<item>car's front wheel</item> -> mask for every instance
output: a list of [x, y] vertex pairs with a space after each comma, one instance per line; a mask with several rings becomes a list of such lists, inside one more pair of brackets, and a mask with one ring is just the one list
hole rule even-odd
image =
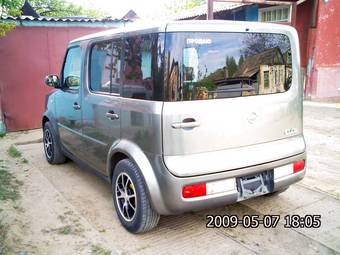
[[66, 158], [63, 153], [60, 146], [60, 143], [56, 134], [50, 122], [46, 122], [44, 125], [43, 130], [43, 140], [45, 156], [47, 161], [51, 164], [60, 164], [65, 162]]
[[160, 216], [152, 207], [147, 193], [146, 188], [139, 169], [130, 159], [124, 159], [117, 164], [114, 170], [114, 174], [112, 180], [112, 188], [113, 200], [118, 217], [121, 223], [129, 232], [136, 233], [146, 232], [157, 226]]

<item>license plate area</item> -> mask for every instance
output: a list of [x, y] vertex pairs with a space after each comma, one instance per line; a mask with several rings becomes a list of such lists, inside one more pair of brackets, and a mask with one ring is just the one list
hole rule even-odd
[[238, 194], [239, 192], [238, 200], [244, 200], [250, 198], [259, 196], [272, 192], [274, 187], [274, 177], [273, 170], [269, 170], [250, 175], [240, 177], [236, 178]]

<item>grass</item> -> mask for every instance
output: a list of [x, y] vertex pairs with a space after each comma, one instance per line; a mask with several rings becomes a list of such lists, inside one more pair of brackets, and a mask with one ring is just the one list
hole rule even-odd
[[84, 230], [82, 229], [80, 225], [72, 225], [68, 224], [58, 228], [43, 229], [42, 232], [45, 233], [56, 233], [62, 235], [77, 235], [81, 234]]
[[[6, 136], [6, 133], [0, 133], [0, 138], [2, 138]], [[0, 252], [0, 254], [1, 254], [1, 253]]]
[[22, 158], [21, 161], [21, 163], [26, 164], [29, 162], [26, 158]]
[[333, 192], [333, 193], [337, 199], [340, 199], [340, 192]]
[[62, 227], [57, 229], [57, 233], [60, 234], [67, 235], [71, 234], [72, 230], [71, 226], [69, 225], [65, 226]]
[[7, 151], [9, 156], [13, 158], [17, 158], [22, 156], [22, 153], [13, 145], [11, 145]]
[[9, 250], [8, 245], [7, 247], [6, 241], [8, 233], [8, 227], [7, 225], [3, 223], [2, 219], [0, 219], [0, 254], [8, 254]]
[[111, 251], [108, 250], [104, 248], [97, 244], [96, 245], [92, 245], [91, 252], [92, 255], [111, 255]]
[[22, 184], [22, 182], [18, 180], [9, 172], [5, 166], [1, 166], [0, 171], [0, 200], [4, 201], [5, 200], [11, 200], [13, 201], [19, 198], [19, 194], [18, 189]]

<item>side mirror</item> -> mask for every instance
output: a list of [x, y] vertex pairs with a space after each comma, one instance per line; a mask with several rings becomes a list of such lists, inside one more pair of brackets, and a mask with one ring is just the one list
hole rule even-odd
[[60, 88], [60, 80], [58, 76], [56, 75], [47, 75], [45, 78], [45, 84], [48, 86], [56, 88]]
[[65, 86], [69, 88], [72, 87], [70, 88], [74, 87], [78, 87], [80, 84], [80, 78], [77, 76], [68, 76], [67, 78], [66, 76], [65, 82]]

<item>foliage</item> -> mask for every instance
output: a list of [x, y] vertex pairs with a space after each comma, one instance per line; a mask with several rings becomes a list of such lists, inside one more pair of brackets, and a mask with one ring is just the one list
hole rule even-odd
[[10, 31], [15, 28], [15, 23], [11, 22], [4, 22], [0, 20], [0, 38], [4, 36]]
[[[232, 55], [231, 57], [227, 56], [226, 59], [226, 66], [218, 69], [214, 72], [205, 77], [201, 80], [198, 83], [199, 86], [207, 88], [209, 90], [214, 90], [216, 87], [214, 81], [219, 80], [226, 78], [226, 75], [228, 75], [228, 77], [233, 77], [234, 75], [237, 71], [239, 66], [236, 62], [235, 58]], [[226, 68], [229, 72], [226, 74]]]
[[110, 255], [111, 253], [112, 252], [104, 248], [97, 244], [98, 245], [92, 245], [91, 254], [94, 255]]
[[244, 59], [243, 55], [241, 55], [238, 62], [238, 66], [240, 69], [243, 63], [244, 63]]
[[[86, 9], [78, 5], [66, 2], [65, 0], [30, 0], [29, 2], [39, 15], [44, 16], [66, 17], [67, 16], [85, 16], [99, 18], [103, 17], [108, 16], [107, 13], [92, 9]], [[21, 15], [20, 10], [23, 5], [25, 1], [23, 0], [1, 0], [2, 11], [8, 15], [17, 16]]]
[[29, 161], [25, 158], [22, 158], [21, 161], [21, 163], [26, 164], [28, 164]]
[[6, 245], [6, 241], [8, 234], [8, 225], [3, 222], [3, 219], [0, 218], [0, 254], [8, 254], [9, 250], [9, 248], [7, 244]]
[[24, 0], [1, 0], [1, 17], [3, 14], [4, 13], [11, 16], [19, 16], [21, 13], [20, 9], [22, 6], [24, 2]]
[[58, 233], [60, 234], [67, 235], [71, 234], [71, 231], [72, 229], [70, 225], [66, 225], [68, 226], [64, 226], [58, 229]]
[[286, 52], [290, 47], [290, 45], [288, 37], [284, 35], [271, 34], [259, 33], [248, 33], [243, 42], [246, 47], [244, 49], [243, 48], [241, 53], [246, 57], [252, 56], [265, 51], [265, 50], [278, 47], [279, 49], [280, 47], [281, 52]]
[[7, 152], [8, 152], [9, 156], [14, 157], [12, 158], [16, 158], [21, 157], [22, 153], [13, 145], [11, 145]]
[[188, 1], [183, 1], [185, 2], [183, 6], [184, 10], [185, 8], [186, 10], [191, 9], [197, 6], [202, 5], [206, 3], [206, 0], [192, 0]]
[[[53, 16], [57, 17], [78, 16], [85, 16], [90, 17], [97, 18], [108, 17], [107, 13], [98, 10], [90, 9], [86, 9], [78, 5], [66, 2], [65, 0], [30, 0], [29, 2], [38, 14], [42, 16]], [[26, 0], [1, 0], [1, 9], [0, 18], [4, 16], [4, 14], [10, 16], [21, 16], [21, 9], [25, 1]], [[0, 38], [4, 36], [11, 30], [15, 28], [15, 22], [5, 22], [0, 20]]]
[[169, 14], [173, 14], [181, 12], [185, 10], [189, 10], [195, 7], [202, 5], [206, 3], [206, 0], [185, 0], [187, 1], [179, 0], [171, 0], [167, 5], [167, 9], [169, 13]]
[[18, 180], [16, 180], [14, 176], [8, 171], [6, 167], [2, 166], [0, 166], [0, 201], [9, 200], [16, 200], [19, 196], [19, 194], [18, 189], [20, 184]]
[[227, 55], [226, 60], [226, 65], [228, 72], [228, 77], [233, 77], [233, 76], [236, 72], [238, 68], [238, 66], [234, 57], [233, 56], [229, 57]]

